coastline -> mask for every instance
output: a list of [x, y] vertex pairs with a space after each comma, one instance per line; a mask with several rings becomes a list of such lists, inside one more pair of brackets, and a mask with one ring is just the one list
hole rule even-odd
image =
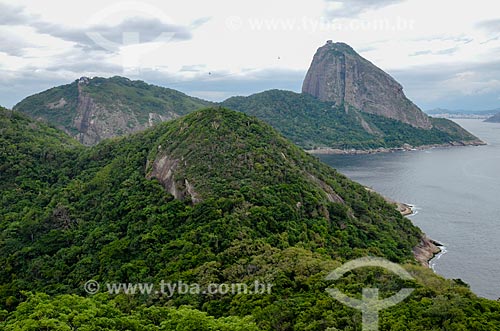
[[[315, 149], [305, 150], [308, 154], [325, 155], [360, 155], [397, 152], [406, 151], [419, 151], [437, 148], [464, 147], [467, 146], [484, 146], [489, 144], [479, 139], [478, 140], [451, 142], [450, 143], [413, 146], [406, 144], [400, 147], [390, 148], [382, 148], [361, 150], [353, 149], [339, 149], [327, 147], [320, 147]], [[446, 247], [441, 243], [430, 238], [423, 232], [419, 244], [413, 248], [413, 254], [415, 258], [421, 265], [431, 269], [435, 272], [432, 260], [437, 257], [438, 259], [447, 252]], [[399, 202], [386, 197], [382, 195], [383, 198], [388, 202], [395, 205], [397, 210], [405, 217], [415, 215], [414, 209], [414, 205]], [[379, 193], [368, 187], [365, 187], [366, 190], [379, 194]]]
[[480, 140], [472, 140], [474, 141], [457, 142], [453, 142], [442, 144], [433, 144], [429, 145], [413, 146], [406, 144], [400, 147], [388, 148], [382, 147], [374, 149], [366, 149], [362, 150], [354, 149], [341, 149], [326, 147], [320, 147], [315, 149], [305, 150], [308, 154], [329, 155], [333, 155], [337, 154], [346, 155], [362, 155], [367, 154], [390, 153], [394, 152], [407, 151], [426, 150], [434, 148], [456, 147], [473, 146], [483, 146], [488, 144]]
[[440, 248], [444, 246], [440, 243], [430, 238], [423, 234], [420, 242], [417, 246], [413, 248], [413, 253], [417, 261], [422, 265], [426, 267], [430, 268], [434, 270], [431, 266], [431, 261], [437, 256], [444, 251]]
[[[431, 262], [435, 257], [444, 254], [446, 251], [442, 249], [444, 245], [430, 238], [424, 233], [423, 233], [421, 238], [419, 244], [413, 248], [413, 254], [415, 258], [421, 265], [425, 267], [430, 268], [434, 271], [433, 265]], [[399, 202], [389, 198], [382, 195], [385, 200], [390, 203], [396, 205], [396, 209], [400, 212], [402, 216], [406, 217], [407, 216], [415, 215], [414, 206], [410, 204]], [[371, 192], [378, 193], [372, 189], [368, 187], [365, 187], [366, 190]]]
[[[413, 254], [415, 258], [421, 265], [425, 267], [430, 268], [434, 271], [433, 266], [431, 262], [436, 256], [440, 256], [446, 252], [442, 248], [445, 246], [439, 242], [429, 238], [424, 232], [421, 238], [419, 244], [413, 248]], [[399, 212], [404, 216], [408, 216], [415, 215], [414, 206], [409, 204], [393, 201], [387, 198], [385, 199], [389, 201], [395, 203]]]
[[365, 189], [370, 192], [379, 194], [380, 195], [389, 203], [394, 204], [396, 205], [396, 209], [404, 216], [414, 215], [413, 207], [415, 206], [408, 204], [399, 202], [382, 195], [376, 191], [369, 187], [365, 186]]

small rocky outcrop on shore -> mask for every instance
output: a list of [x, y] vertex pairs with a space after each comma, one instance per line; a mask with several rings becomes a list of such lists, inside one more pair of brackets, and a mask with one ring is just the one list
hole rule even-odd
[[421, 263], [424, 266], [429, 267], [429, 263], [435, 255], [441, 252], [441, 249], [439, 248], [440, 244], [424, 235], [421, 239], [420, 243], [413, 250], [414, 255], [417, 261]]
[[[439, 243], [431, 239], [424, 234], [423, 235], [418, 245], [413, 248], [413, 253], [417, 261], [422, 265], [426, 267], [430, 267], [429, 262], [433, 259], [435, 255], [441, 252], [440, 245]], [[387, 197], [382, 196], [387, 202], [395, 205], [397, 210], [404, 216], [412, 215], [413, 213], [412, 205], [396, 201]], [[365, 186], [365, 190], [377, 193], [371, 188]]]

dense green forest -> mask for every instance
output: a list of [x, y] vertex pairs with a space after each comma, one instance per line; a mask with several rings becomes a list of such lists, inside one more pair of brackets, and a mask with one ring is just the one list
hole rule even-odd
[[[37, 119], [41, 118], [58, 127], [63, 128], [72, 135], [76, 135], [79, 129], [76, 124], [78, 116], [84, 116], [83, 112], [92, 107], [99, 109], [97, 120], [107, 121], [110, 113], [121, 113], [123, 117], [129, 118], [130, 122], [126, 126], [142, 126], [148, 123], [149, 113], [153, 113], [170, 118], [185, 114], [213, 104], [207, 101], [188, 96], [181, 92], [171, 89], [148, 84], [142, 81], [134, 80], [118, 76], [108, 78], [95, 77], [91, 79], [83, 77], [69, 84], [58, 86], [26, 98], [13, 107], [15, 109]], [[83, 98], [90, 98], [91, 100], [83, 100]], [[117, 129], [110, 126], [110, 130]], [[118, 127], [118, 122], [113, 124]]]
[[[500, 330], [500, 303], [478, 298], [460, 280], [446, 280], [415, 263], [412, 251], [423, 234], [380, 196], [351, 181], [290, 142], [268, 125], [254, 117], [222, 108], [208, 108], [130, 136], [104, 141], [93, 147], [85, 147], [51, 126], [31, 119], [15, 111], [0, 110], [0, 320], [1, 330], [361, 330], [361, 313], [334, 300], [324, 289], [334, 285], [350, 295], [360, 297], [363, 286], [376, 285], [384, 296], [390, 296], [404, 286], [416, 289], [403, 303], [380, 312], [380, 330]], [[157, 293], [132, 295], [102, 293], [92, 296], [85, 293], [83, 286], [90, 279], [100, 282], [142, 283], [166, 281], [205, 284], [239, 282], [251, 285], [256, 281], [274, 284], [271, 293], [226, 295], [186, 294], [169, 297]], [[347, 274], [340, 282], [325, 281], [325, 276], [346, 261], [363, 256], [378, 256], [402, 264], [416, 280], [404, 281], [378, 268], [367, 268]]]
[[[389, 148], [400, 147], [406, 144], [416, 146], [438, 144], [447, 144], [451, 142], [464, 142], [478, 140], [455, 123], [445, 119], [432, 119], [434, 127], [429, 130], [417, 128], [399, 121], [380, 116], [360, 112], [351, 107], [346, 113], [344, 106], [336, 107], [333, 103], [321, 101], [309, 95], [280, 90], [271, 90], [245, 97], [232, 97], [223, 102], [223, 106], [255, 116], [270, 124], [294, 143], [306, 149], [314, 149], [318, 147], [326, 147], [342, 149], [372, 149], [382, 147]], [[366, 129], [367, 125], [370, 129]]]

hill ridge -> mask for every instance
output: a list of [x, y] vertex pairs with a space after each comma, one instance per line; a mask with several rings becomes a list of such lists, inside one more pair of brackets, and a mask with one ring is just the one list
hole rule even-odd
[[294, 143], [307, 150], [339, 150], [343, 152], [351, 150], [362, 151], [374, 151], [385, 149], [412, 148], [420, 146], [435, 145], [454, 145], [483, 144], [480, 140], [450, 120], [430, 118], [434, 128], [428, 129], [417, 128], [396, 120], [377, 115], [364, 113], [352, 107], [346, 112], [344, 106], [339, 106], [330, 101], [322, 101], [307, 93], [298, 93], [282, 90], [270, 90], [243, 97], [233, 97], [221, 102], [223, 106], [255, 116], [270, 124]]
[[156, 123], [173, 119], [192, 111], [210, 105], [210, 102], [188, 96], [181, 92], [171, 89], [148, 84], [139, 80], [134, 81], [124, 77], [114, 76], [109, 78], [96, 77], [92, 78], [82, 77], [69, 84], [56, 87], [26, 98], [17, 104], [13, 108], [34, 117], [46, 120], [62, 129], [85, 145], [94, 145], [104, 139], [127, 134], [150, 127]]

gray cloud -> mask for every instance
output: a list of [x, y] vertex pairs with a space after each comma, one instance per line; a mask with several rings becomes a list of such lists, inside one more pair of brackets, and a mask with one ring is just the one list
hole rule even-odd
[[[43, 22], [38, 22], [34, 24], [38, 32], [50, 35], [57, 38], [76, 43], [78, 47], [87, 50], [101, 50], [103, 48], [90, 39], [87, 33], [96, 33], [100, 35], [111, 42], [119, 45], [123, 45], [123, 33], [137, 33], [139, 43], [145, 43], [157, 40], [165, 42], [191, 39], [192, 35], [189, 27], [171, 24], [163, 22], [156, 18], [133, 17], [125, 20], [114, 26], [108, 25], [98, 25], [77, 29], [64, 27], [54, 24], [50, 24]], [[160, 38], [162, 33], [168, 34], [169, 38], [166, 40]]]
[[279, 69], [269, 69], [265, 70], [250, 70], [244, 75], [213, 71], [209, 76], [208, 71], [200, 72], [195, 78], [184, 79], [177, 75], [171, 75], [159, 71], [149, 70], [141, 70], [140, 76], [133, 79], [142, 79], [149, 83], [179, 90], [190, 95], [208, 99], [211, 101], [221, 101], [231, 96], [240, 95], [247, 95], [270, 89], [284, 89], [299, 92], [306, 72], [301, 70]]
[[29, 43], [13, 33], [8, 29], [12, 26], [28, 25], [34, 21], [38, 20], [37, 16], [27, 14], [23, 7], [5, 4], [0, 2], [0, 51], [8, 55], [20, 57], [24, 55], [26, 48], [34, 48], [36, 45]]
[[[98, 33], [107, 40], [119, 45], [123, 44], [123, 33], [136, 33], [139, 38], [138, 42], [142, 43], [155, 41], [158, 37], [158, 41], [170, 41], [187, 40], [192, 37], [189, 27], [171, 24], [163, 22], [156, 18], [151, 18], [136, 17], [129, 18], [114, 26], [106, 25], [98, 25], [75, 29], [76, 28], [61, 27], [60, 25], [44, 22], [37, 22], [33, 23], [37, 32], [50, 35], [63, 40], [76, 43], [78, 47], [87, 50], [104, 49], [94, 42], [87, 34], [90, 33]], [[167, 40], [159, 38], [162, 33], [168, 33], [169, 37]]]
[[23, 7], [8, 5], [4, 3], [0, 3], [0, 25], [20, 25], [31, 22], [33, 20], [34, 16], [25, 13]]
[[459, 50], [461, 48], [457, 46], [451, 48], [435, 51], [430, 50], [426, 50], [418, 51], [409, 55], [412, 56], [431, 55], [449, 55], [453, 54]]
[[38, 71], [25, 69], [27, 70], [17, 71], [16, 72], [0, 70], [0, 105], [6, 107], [12, 108], [17, 103], [26, 97], [33, 94], [50, 88], [56, 86], [68, 83], [72, 81], [69, 77], [65, 77], [60, 74], [54, 72]]
[[390, 72], [403, 80], [409, 79], [414, 80], [418, 79], [423, 81], [427, 81], [428, 83], [439, 82], [449, 79], [462, 73], [473, 73], [480, 79], [500, 78], [500, 61], [491, 61], [493, 62], [481, 63], [467, 63], [441, 64], [422, 66], [401, 70], [394, 70]]
[[[385, 7], [397, 3], [401, 3], [407, 0], [325, 0], [327, 3], [327, 16], [332, 19], [350, 17], [354, 17], [365, 11], [377, 9]], [[337, 2], [342, 4], [342, 8], [334, 9], [329, 8], [328, 4], [333, 2]]]
[[[69, 27], [45, 21], [38, 16], [29, 14], [21, 7], [0, 3], [0, 29], [6, 29], [5, 33], [0, 33], [0, 51], [9, 55], [21, 57], [28, 56], [26, 49], [45, 47], [34, 42], [30, 44], [7, 30], [14, 26], [27, 26], [33, 28], [37, 33], [49, 35], [55, 38], [74, 43], [76, 47], [68, 47], [64, 52], [50, 57], [50, 63], [42, 68], [29, 66], [13, 71], [4, 68], [0, 70], [0, 104], [11, 107], [25, 97], [56, 85], [69, 82], [81, 76], [104, 76], [123, 75], [124, 70], [123, 66], [110, 63], [108, 53], [88, 37], [87, 33], [98, 33], [106, 39], [119, 45], [123, 43], [123, 32], [137, 32], [140, 43], [155, 41], [168, 41], [187, 40], [192, 38], [192, 31], [209, 21], [210, 17], [202, 17], [187, 25], [176, 25], [161, 20], [156, 17], [131, 17], [112, 25], [106, 23], [77, 27]], [[139, 71], [135, 79], [146, 79]], [[173, 76], [167, 81], [179, 80], [179, 76]], [[166, 32], [167, 37], [162, 40], [157, 38]]]
[[197, 19], [192, 22], [191, 21], [190, 27], [193, 29], [195, 29], [203, 25], [212, 19], [210, 18], [212, 17], [202, 17]]
[[206, 65], [200, 64], [198, 65], [185, 65], [179, 70], [182, 72], [197, 72], [206, 71]]
[[408, 56], [417, 56], [433, 54], [433, 51], [429, 50], [421, 50], [423, 51], [418, 51], [411, 54]]
[[[210, 17], [203, 17], [196, 20], [188, 26], [177, 25], [162, 21], [155, 17], [144, 17], [140, 16], [128, 18], [115, 25], [100, 24], [76, 28], [64, 26], [44, 21], [37, 16], [27, 14], [22, 7], [19, 7], [0, 3], [0, 25], [10, 26], [15, 25], [32, 26], [38, 33], [50, 35], [56, 38], [75, 43], [77, 47], [86, 50], [102, 50], [103, 48], [95, 43], [87, 34], [95, 32], [111, 42], [119, 45], [123, 44], [123, 33], [137, 33], [139, 43], [143, 43], [155, 41], [160, 41], [164, 42], [173, 41], [188, 40], [192, 38], [192, 30], [197, 28], [209, 21]], [[163, 32], [169, 38], [160, 38]]]
[[435, 54], [440, 55], [448, 55], [453, 54], [459, 50], [461, 48], [457, 47], [453, 47], [451, 48], [445, 49], [434, 52]]
[[55, 73], [60, 72], [66, 72], [75, 76], [75, 80], [79, 76], [92, 76], [91, 72], [92, 73], [113, 73], [120, 74], [123, 70], [123, 66], [118, 65], [110, 63], [106, 63], [103, 58], [101, 62], [98, 58], [91, 58], [75, 57], [71, 59], [66, 59], [63, 63], [50, 65], [45, 67], [44, 70]]
[[423, 41], [427, 42], [436, 41], [452, 42], [456, 43], [456, 46], [450, 48], [438, 50], [420, 50], [409, 55], [411, 56], [434, 55], [450, 55], [455, 53], [460, 50], [461, 46], [468, 44], [474, 41], [474, 39], [468, 37], [462, 36], [442, 36], [444, 37], [420, 38], [413, 41]]
[[430, 109], [439, 107], [450, 109], [463, 109], [480, 110], [497, 108], [500, 103], [500, 61], [493, 61], [486, 63], [461, 63], [432, 65], [415, 67], [402, 70], [396, 70], [390, 71], [390, 74], [402, 84], [408, 97], [423, 109]]
[[491, 20], [488, 20], [479, 22], [476, 26], [480, 28], [486, 30], [490, 32], [495, 32], [493, 33], [498, 34], [500, 31], [500, 19], [495, 19]]
[[21, 39], [14, 35], [0, 29], [0, 51], [8, 55], [15, 56], [23, 56], [25, 53], [26, 48], [36, 47], [33, 44]]

